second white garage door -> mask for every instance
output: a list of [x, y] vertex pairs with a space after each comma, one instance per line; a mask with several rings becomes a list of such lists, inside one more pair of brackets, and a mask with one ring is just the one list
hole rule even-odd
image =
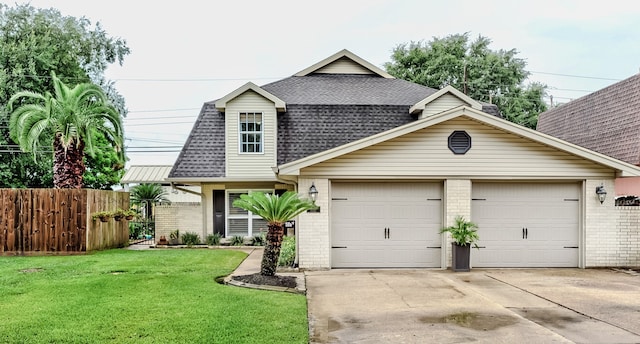
[[365, 267], [372, 268], [395, 267], [440, 267], [441, 239], [439, 231], [442, 226], [442, 183], [344, 183], [332, 182], [331, 220], [332, 232], [332, 267]]
[[471, 250], [472, 267], [577, 267], [579, 252], [579, 217], [581, 186], [576, 183], [472, 183], [472, 220], [479, 225], [480, 249]]

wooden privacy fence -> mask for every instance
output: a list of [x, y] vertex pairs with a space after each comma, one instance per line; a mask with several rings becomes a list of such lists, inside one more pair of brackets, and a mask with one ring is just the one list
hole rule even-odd
[[129, 193], [86, 189], [0, 189], [0, 254], [5, 255], [40, 254], [72, 254], [107, 248], [122, 247], [128, 242], [128, 221], [116, 221], [112, 219], [107, 222], [92, 219], [92, 214], [98, 211], [112, 211], [118, 208], [129, 209]]

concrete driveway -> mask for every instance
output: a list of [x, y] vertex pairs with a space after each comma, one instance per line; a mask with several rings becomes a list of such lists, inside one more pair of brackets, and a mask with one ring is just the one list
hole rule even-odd
[[602, 343], [640, 343], [640, 274], [606, 269], [475, 269], [466, 273], [454, 273], [448, 270], [356, 270], [337, 269], [329, 271], [305, 272], [309, 314], [311, 343]]

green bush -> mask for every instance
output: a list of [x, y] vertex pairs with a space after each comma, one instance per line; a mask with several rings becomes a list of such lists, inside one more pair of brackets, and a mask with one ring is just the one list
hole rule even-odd
[[200, 239], [199, 235], [193, 232], [187, 232], [183, 234], [182, 235], [182, 241], [184, 245], [190, 246], [200, 244]]
[[220, 244], [221, 236], [219, 233], [212, 233], [214, 234], [209, 234], [206, 239], [207, 246], [208, 245], [215, 246]]
[[233, 246], [240, 246], [244, 245], [244, 236], [240, 235], [234, 235], [236, 236], [232, 236], [230, 240], [230, 244]]
[[295, 250], [296, 246], [295, 241], [295, 237], [291, 236], [285, 236], [282, 243], [280, 255], [278, 263], [278, 266], [293, 266], [295, 259]]
[[266, 235], [265, 233], [261, 233], [253, 236], [252, 241], [252, 245], [255, 246], [264, 246], [266, 243]]

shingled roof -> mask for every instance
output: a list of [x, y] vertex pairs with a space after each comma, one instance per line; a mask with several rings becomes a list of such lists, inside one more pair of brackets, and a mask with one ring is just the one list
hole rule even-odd
[[537, 130], [592, 150], [635, 165], [640, 165], [640, 74], [638, 74], [588, 95], [540, 114], [538, 119]]
[[[316, 73], [313, 70], [261, 86], [260, 88], [286, 103], [286, 111], [278, 114], [277, 135], [277, 164], [283, 164], [406, 124], [418, 118], [408, 112], [410, 107], [438, 91], [437, 90], [407, 81], [393, 78], [382, 72], [366, 74], [333, 74], [324, 72]], [[180, 178], [225, 178], [225, 134], [223, 109], [216, 109], [216, 100], [204, 104], [200, 114], [169, 176], [173, 179]], [[495, 105], [483, 104], [483, 111], [501, 117]], [[359, 60], [356, 56], [346, 52], [346, 56]]]

